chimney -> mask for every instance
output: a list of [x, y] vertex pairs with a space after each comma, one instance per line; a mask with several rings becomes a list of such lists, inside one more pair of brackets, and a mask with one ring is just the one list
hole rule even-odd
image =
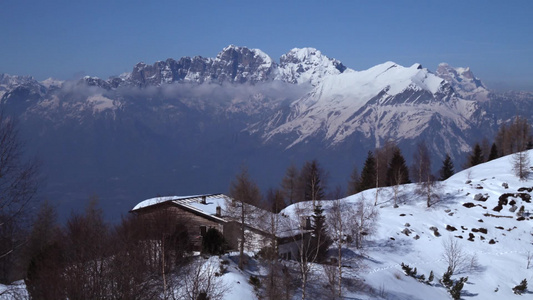
[[207, 204], [206, 200], [206, 196], [204, 196], [206, 195], [202, 196], [201, 200], [201, 204]]
[[222, 207], [218, 206], [216, 208], [216, 215], [217, 217], [221, 217], [221, 208]]

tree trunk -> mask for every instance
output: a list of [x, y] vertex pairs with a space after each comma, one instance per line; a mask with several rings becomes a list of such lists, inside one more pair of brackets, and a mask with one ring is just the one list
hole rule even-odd
[[243, 270], [244, 266], [244, 252], [245, 232], [245, 214], [244, 203], [241, 203], [241, 232], [240, 249], [239, 268], [239, 269]]

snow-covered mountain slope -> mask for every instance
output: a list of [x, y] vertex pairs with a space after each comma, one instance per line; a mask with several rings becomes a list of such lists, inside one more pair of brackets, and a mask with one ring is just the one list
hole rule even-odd
[[265, 122], [250, 127], [251, 132], [260, 132], [266, 142], [273, 140], [277, 141], [288, 135], [292, 137], [285, 146], [289, 148], [308, 139], [317, 138], [331, 146], [338, 145], [356, 133], [360, 133], [364, 138], [373, 140], [376, 147], [389, 138], [395, 141], [417, 138], [430, 128], [433, 121], [443, 125], [438, 131], [441, 136], [451, 136], [459, 143], [445, 145], [448, 151], [452, 146], [467, 152], [469, 144], [463, 137], [456, 139], [460, 131], [466, 130], [471, 127], [469, 119], [476, 108], [475, 102], [461, 99], [455, 93], [448, 82], [416, 64], [410, 67], [402, 67], [390, 61], [364, 71], [348, 72], [333, 76], [328, 76], [307, 95], [293, 102], [288, 110], [280, 111]]
[[[350, 292], [346, 286], [344, 293], [347, 298], [366, 299], [450, 299], [449, 295], [439, 282], [448, 266], [443, 256], [446, 242], [456, 241], [463, 253], [465, 260], [452, 279], [469, 276], [463, 290], [461, 299], [523, 299], [526, 295], [514, 295], [511, 289], [526, 278], [530, 285], [533, 280], [533, 262], [528, 267], [528, 254], [533, 256], [533, 172], [527, 181], [519, 181], [513, 171], [512, 156], [506, 156], [471, 168], [458, 173], [440, 184], [436, 190], [440, 200], [428, 208], [424, 196], [416, 194], [416, 184], [399, 186], [398, 196], [400, 204], [398, 208], [393, 207], [394, 187], [380, 188], [377, 199], [379, 216], [376, 234], [367, 241], [362, 261], [356, 258], [361, 251], [351, 246], [344, 249], [344, 277], [357, 276], [379, 293], [372, 295], [362, 292]], [[434, 272], [435, 280], [429, 285], [404, 275], [400, 263], [407, 264], [428, 278], [430, 271]], [[349, 205], [354, 205], [362, 199], [374, 204], [377, 190], [373, 189], [343, 199]], [[283, 215], [293, 216], [296, 204], [283, 210]], [[322, 201], [326, 214], [331, 208], [331, 201]], [[533, 162], [533, 150], [529, 150], [529, 159]], [[501, 203], [501, 210], [495, 209]]]
[[451, 83], [455, 90], [461, 97], [465, 99], [483, 101], [488, 100], [489, 91], [486, 87], [481, 81], [481, 80], [475, 77], [469, 68], [455, 68], [445, 63], [440, 63], [435, 73], [435, 74], [440, 77]]
[[36, 81], [30, 76], [20, 76], [5, 74], [0, 74], [0, 100], [4, 94], [9, 91], [21, 85], [31, 83], [29, 82]]

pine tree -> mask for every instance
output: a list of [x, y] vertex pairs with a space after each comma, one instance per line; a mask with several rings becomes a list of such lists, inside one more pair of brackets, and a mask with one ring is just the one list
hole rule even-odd
[[326, 224], [326, 218], [324, 214], [324, 211], [321, 205], [316, 205], [312, 216], [313, 220], [312, 229], [312, 237], [311, 246], [312, 248], [310, 252], [311, 255], [310, 260], [313, 261], [322, 262], [326, 257], [327, 250], [331, 246], [332, 242], [327, 233]]
[[409, 176], [409, 172], [404, 158], [399, 148], [395, 148], [394, 152], [387, 171], [387, 183], [389, 186], [405, 184], [410, 183]]
[[373, 153], [369, 150], [368, 155], [361, 172], [361, 175], [357, 191], [359, 192], [376, 187], [376, 162]]
[[439, 173], [440, 173], [440, 178], [438, 178], [442, 181], [447, 179], [452, 176], [455, 172], [453, 163], [449, 154], [446, 154], [446, 156], [442, 166]]
[[491, 147], [489, 156], [488, 157], [488, 161], [494, 160], [495, 159], [499, 157], [498, 153], [498, 149], [495, 143], [493, 143]]
[[483, 155], [482, 150], [479, 144], [480, 143], [476, 143], [469, 158], [469, 162], [468, 167], [470, 167], [483, 163]]

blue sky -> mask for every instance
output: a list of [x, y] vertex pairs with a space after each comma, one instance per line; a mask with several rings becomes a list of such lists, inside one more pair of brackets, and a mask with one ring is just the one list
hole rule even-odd
[[200, 55], [206, 57], [213, 57], [229, 44], [261, 49], [277, 61], [281, 55], [295, 47], [315, 47], [328, 56], [336, 58], [352, 69], [362, 70], [390, 60], [408, 67], [416, 62], [433, 71], [441, 61], [454, 66], [468, 67], [491, 88], [502, 89], [508, 88], [533, 90], [533, 1], [399, 1], [252, 1], [73, 1], [48, 1], [0, 0], [0, 72], [16, 75], [31, 75], [40, 80], [50, 77], [67, 80], [84, 74], [104, 78], [130, 71], [137, 62], [153, 63], [158, 60]]

